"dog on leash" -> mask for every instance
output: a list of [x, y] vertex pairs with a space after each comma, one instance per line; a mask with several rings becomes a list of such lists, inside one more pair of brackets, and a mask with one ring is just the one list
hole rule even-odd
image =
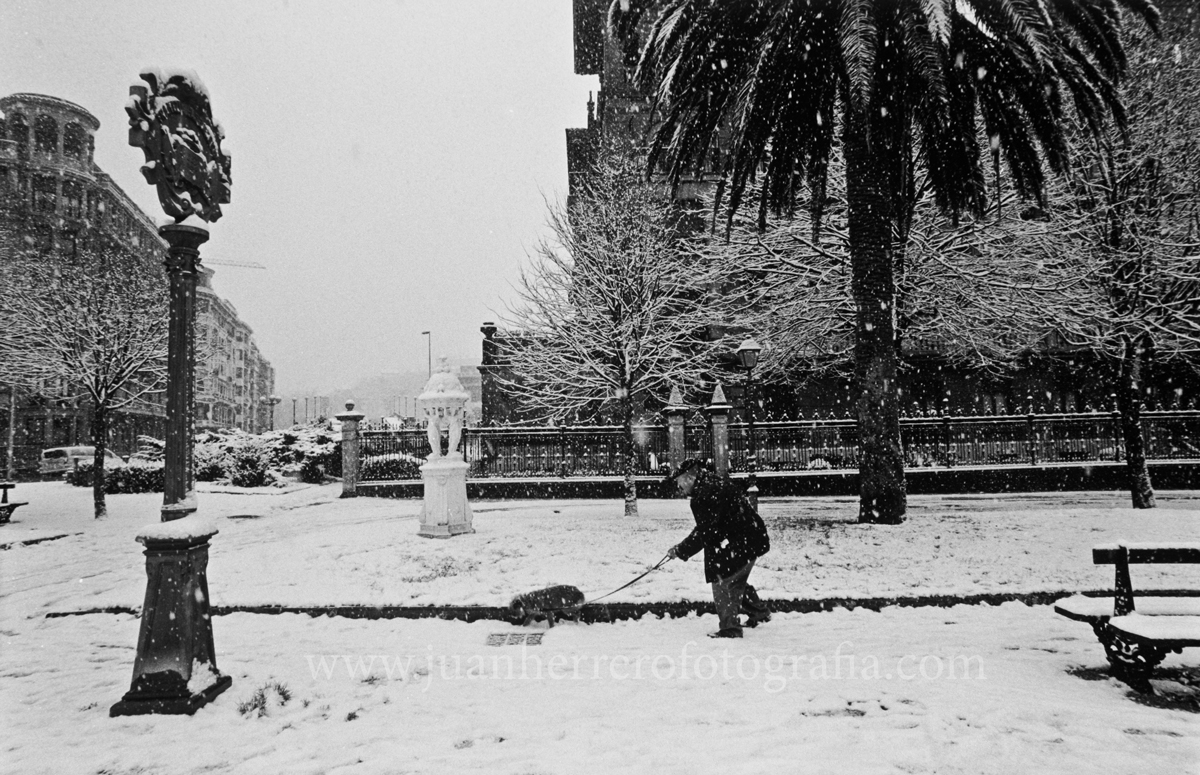
[[581, 609], [585, 601], [585, 596], [577, 587], [566, 585], [557, 585], [515, 596], [510, 603], [509, 609], [512, 620], [522, 622], [526, 627], [539, 618], [544, 618], [553, 628], [556, 616], [578, 622]]

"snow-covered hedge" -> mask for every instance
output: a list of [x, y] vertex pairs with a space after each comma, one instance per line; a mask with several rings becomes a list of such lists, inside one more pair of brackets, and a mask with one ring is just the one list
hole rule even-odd
[[[105, 484], [104, 489], [106, 494], [162, 492], [164, 488], [164, 471], [162, 463], [147, 463], [135, 459], [125, 466], [105, 469]], [[93, 462], [82, 460], [74, 470], [68, 472], [65, 478], [68, 483], [77, 486], [91, 487], [93, 482]]]
[[[282, 486], [292, 477], [311, 483], [323, 482], [326, 476], [341, 476], [341, 451], [336, 435], [326, 427], [311, 426], [254, 435], [235, 429], [204, 432], [195, 435], [193, 451], [194, 476], [196, 481], [213, 482], [243, 487]], [[139, 449], [130, 459], [130, 467], [139, 469], [137, 473], [117, 474], [126, 469], [109, 469], [106, 474], [106, 492], [162, 491], [162, 440], [139, 436]], [[68, 475], [68, 481], [78, 486], [91, 486], [91, 466], [89, 462], [80, 466], [81, 472]], [[142, 473], [142, 469], [157, 470], [157, 474]]]
[[365, 481], [382, 480], [407, 480], [420, 478], [420, 467], [425, 461], [403, 453], [392, 453], [381, 455], [365, 456], [360, 463], [360, 479]]

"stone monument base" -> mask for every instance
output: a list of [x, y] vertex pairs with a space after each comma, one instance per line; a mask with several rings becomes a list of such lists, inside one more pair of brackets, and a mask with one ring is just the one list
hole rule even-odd
[[446, 538], [462, 534], [475, 533], [472, 523], [473, 515], [466, 496], [466, 475], [469, 465], [461, 459], [461, 453], [456, 455], [431, 459], [421, 466], [424, 489], [424, 498], [418, 535], [426, 537]]

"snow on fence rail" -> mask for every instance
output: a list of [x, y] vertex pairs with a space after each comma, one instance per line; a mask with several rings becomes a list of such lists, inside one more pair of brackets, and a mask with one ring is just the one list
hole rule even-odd
[[[1125, 459], [1118, 414], [1096, 413], [901, 418], [901, 436], [908, 468], [966, 466], [1038, 465], [1049, 463], [1119, 461]], [[552, 426], [548, 427], [493, 427], [464, 429], [460, 450], [470, 465], [469, 477], [479, 478], [621, 476], [621, 430], [619, 426]], [[759, 471], [856, 470], [858, 466], [857, 426], [849, 419], [756, 422], [754, 435]], [[430, 452], [424, 429], [376, 429], [367, 427], [360, 431], [361, 481], [419, 480], [419, 466]], [[1200, 411], [1144, 411], [1141, 418], [1148, 460], [1200, 459]], [[669, 456], [668, 429], [665, 425], [636, 427], [634, 437], [635, 472], [639, 475], [660, 475], [667, 469]], [[747, 471], [748, 429], [744, 423], [729, 423], [729, 469], [733, 473]], [[708, 425], [686, 425], [681, 456], [708, 458], [712, 456], [711, 434]]]

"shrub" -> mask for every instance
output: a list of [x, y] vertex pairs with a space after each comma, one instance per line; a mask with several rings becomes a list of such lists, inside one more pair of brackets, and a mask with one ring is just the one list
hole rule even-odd
[[420, 465], [424, 462], [408, 455], [397, 453], [369, 456], [362, 459], [360, 465], [360, 479], [365, 480], [407, 480], [420, 478]]
[[227, 474], [231, 484], [238, 487], [261, 487], [273, 483], [275, 478], [271, 476], [271, 452], [263, 444], [252, 442], [236, 446], [228, 452], [229, 464]]
[[[104, 489], [106, 494], [127, 494], [153, 492], [162, 492], [164, 488], [164, 470], [162, 464], [143, 463], [135, 461], [127, 466], [105, 470], [105, 485]], [[66, 479], [71, 485], [91, 487], [92, 483], [93, 466], [92, 462], [81, 462], [76, 469], [68, 473]]]
[[225, 450], [211, 444], [196, 444], [193, 453], [194, 478], [198, 481], [209, 482], [220, 481], [226, 477], [226, 471], [229, 466], [229, 456]]
[[163, 462], [165, 453], [165, 442], [147, 435], [140, 435], [137, 437], [138, 447], [135, 453], [130, 456], [130, 461], [134, 460], [151, 463], [159, 463]]

